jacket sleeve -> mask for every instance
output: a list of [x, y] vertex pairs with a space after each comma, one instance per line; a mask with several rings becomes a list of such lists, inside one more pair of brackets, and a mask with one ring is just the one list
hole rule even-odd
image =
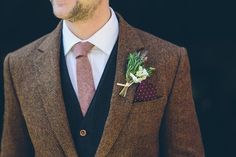
[[4, 110], [3, 131], [1, 143], [1, 157], [29, 157], [34, 156], [34, 152], [33, 148], [27, 129], [21, 110], [19, 101], [18, 100], [16, 92], [14, 88], [13, 77], [11, 73], [11, 61], [10, 54], [8, 54], [4, 62], [4, 89], [5, 101]]
[[201, 138], [201, 135], [196, 113], [193, 99], [192, 95], [192, 91], [190, 73], [190, 67], [188, 58], [186, 50], [184, 48], [180, 48], [179, 59], [178, 65], [175, 76], [169, 96], [162, 123], [160, 134], [160, 142], [161, 152], [160, 156], [163, 157], [204, 157], [204, 150]]

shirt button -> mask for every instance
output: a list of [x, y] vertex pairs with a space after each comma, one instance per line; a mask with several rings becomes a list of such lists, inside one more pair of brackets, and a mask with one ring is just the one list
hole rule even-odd
[[85, 137], [87, 135], [87, 131], [83, 129], [81, 130], [80, 131], [80, 136]]

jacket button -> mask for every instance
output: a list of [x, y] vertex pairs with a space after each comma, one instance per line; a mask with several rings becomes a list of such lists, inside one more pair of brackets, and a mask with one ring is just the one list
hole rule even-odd
[[80, 136], [85, 137], [87, 135], [87, 131], [83, 129], [81, 130], [80, 131]]

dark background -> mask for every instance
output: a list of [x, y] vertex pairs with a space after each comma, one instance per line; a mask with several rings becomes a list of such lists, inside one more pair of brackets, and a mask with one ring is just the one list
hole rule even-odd
[[[118, 11], [130, 24], [176, 44], [188, 48], [191, 65], [192, 82], [195, 102], [200, 124], [207, 157], [236, 157], [236, 141], [236, 126], [235, 122], [236, 114], [236, 96], [234, 95], [236, 88], [236, 69], [236, 25], [235, 21], [236, 9], [235, 1], [205, 0], [145, 0], [147, 1], [131, 0], [122, 1], [120, 0], [111, 0], [111, 4], [114, 10]], [[17, 49], [28, 43], [49, 32], [55, 27], [58, 21], [53, 15], [50, 4], [47, 0], [34, 1], [30, 0], [17, 0], [11, 1], [3, 0], [0, 8], [1, 14], [0, 31], [0, 72], [2, 73], [2, 65], [5, 55], [9, 52]], [[0, 77], [0, 100], [1, 113], [3, 110], [3, 84], [2, 75]]]

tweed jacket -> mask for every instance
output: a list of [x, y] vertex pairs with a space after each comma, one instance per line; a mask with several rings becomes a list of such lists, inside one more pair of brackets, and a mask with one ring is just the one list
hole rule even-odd
[[[121, 17], [119, 17], [119, 25], [120, 30], [118, 42], [117, 62], [115, 78], [111, 100], [109, 113], [105, 124], [104, 131], [95, 156], [101, 157], [204, 157], [204, 151], [198, 122], [192, 95], [189, 60], [185, 49], [177, 46], [159, 38], [135, 28], [131, 26]], [[1, 143], [1, 157], [78, 157], [69, 127], [63, 99], [60, 78], [59, 59], [61, 39], [61, 32], [62, 26], [61, 22], [56, 29], [52, 32], [22, 48], [12, 53], [9, 53], [5, 59], [4, 66], [5, 107], [4, 118], [3, 136]], [[131, 85], [125, 98], [118, 95], [122, 87], [116, 85], [116, 83], [125, 83], [125, 75], [128, 53], [142, 48], [147, 49], [148, 55], [147, 65], [156, 68], [153, 76], [148, 78], [148, 82], [156, 89], [156, 98], [150, 101], [144, 101], [134, 102], [134, 95], [137, 90], [138, 84]]]

